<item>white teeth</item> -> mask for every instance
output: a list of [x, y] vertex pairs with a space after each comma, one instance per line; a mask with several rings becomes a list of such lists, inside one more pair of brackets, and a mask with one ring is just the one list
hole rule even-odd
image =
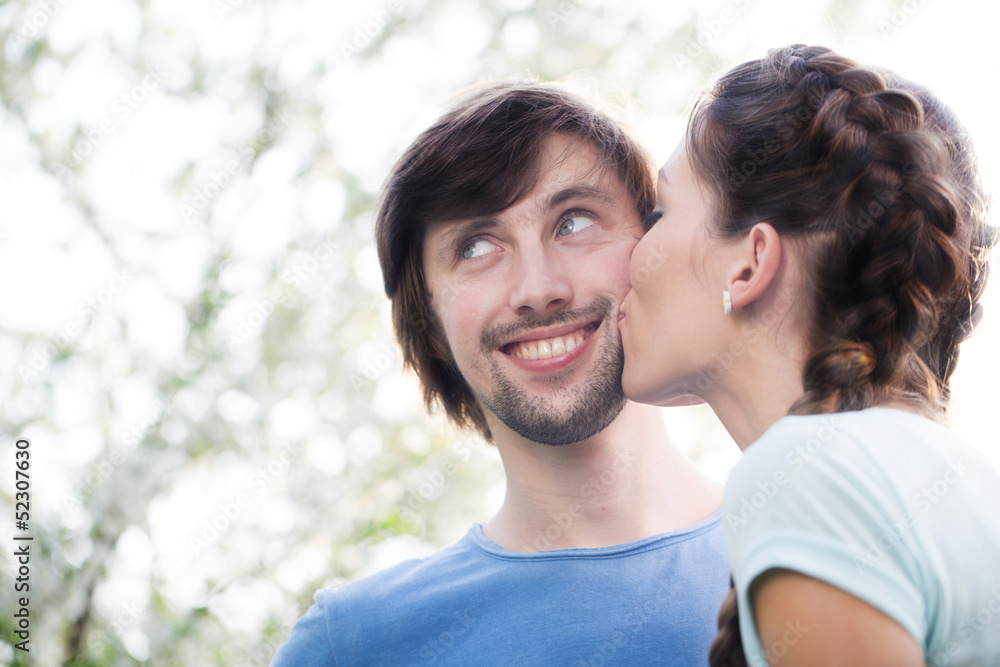
[[563, 339], [558, 337], [553, 339], [551, 346], [551, 352], [552, 356], [564, 354], [567, 350], [566, 344]]
[[513, 353], [517, 358], [531, 360], [546, 359], [564, 354], [573, 350], [580, 346], [584, 340], [584, 334], [571, 334], [542, 340], [538, 340], [526, 343], [520, 343], [514, 346]]

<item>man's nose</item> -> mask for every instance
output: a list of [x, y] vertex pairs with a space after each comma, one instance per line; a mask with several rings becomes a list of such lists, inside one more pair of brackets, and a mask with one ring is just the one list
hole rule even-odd
[[567, 305], [572, 301], [573, 289], [565, 264], [570, 259], [543, 248], [521, 251], [512, 276], [512, 283], [510, 307], [518, 313], [525, 314], [530, 310], [539, 315], [546, 315]]

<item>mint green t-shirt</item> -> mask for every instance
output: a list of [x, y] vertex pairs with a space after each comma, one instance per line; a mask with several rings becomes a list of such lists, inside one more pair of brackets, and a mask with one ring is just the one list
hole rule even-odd
[[744, 647], [750, 667], [767, 666], [767, 654], [778, 660], [808, 629], [792, 625], [780, 643], [762, 648], [747, 594], [754, 579], [772, 568], [788, 569], [822, 580], [859, 598], [893, 618], [923, 647], [928, 666], [1000, 665], [1000, 476], [994, 466], [970, 445], [942, 425], [917, 415], [894, 409], [874, 408], [856, 412], [781, 418], [745, 451], [728, 481], [723, 508], [723, 525], [737, 592]]

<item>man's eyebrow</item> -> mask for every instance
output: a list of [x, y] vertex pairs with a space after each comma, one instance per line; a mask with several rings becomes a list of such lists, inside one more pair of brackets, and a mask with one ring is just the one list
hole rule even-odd
[[602, 203], [609, 204], [615, 204], [615, 199], [606, 190], [588, 185], [578, 185], [563, 189], [552, 194], [546, 201], [544, 205], [544, 210], [549, 210], [555, 208], [572, 199], [587, 199], [596, 200]]
[[497, 225], [497, 220], [491, 217], [487, 217], [458, 222], [454, 224], [442, 234], [438, 242], [435, 257], [438, 264], [448, 264], [452, 259], [452, 249], [460, 242], [486, 229], [492, 228]]

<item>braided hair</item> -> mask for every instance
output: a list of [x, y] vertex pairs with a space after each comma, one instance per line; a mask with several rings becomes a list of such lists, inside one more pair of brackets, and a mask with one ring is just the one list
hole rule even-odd
[[[767, 221], [784, 237], [798, 238], [811, 274], [806, 288], [809, 328], [807, 335], [808, 354], [802, 377], [804, 391], [789, 414], [814, 414], [857, 410], [887, 403], [901, 404], [932, 418], [941, 418], [948, 405], [950, 378], [956, 366], [959, 344], [971, 334], [981, 318], [980, 300], [988, 273], [986, 255], [997, 242], [997, 231], [985, 223], [987, 203], [980, 182], [975, 154], [964, 128], [947, 108], [927, 90], [886, 71], [864, 67], [823, 47], [792, 45], [731, 69], [700, 97], [688, 122], [687, 148], [696, 176], [714, 192], [713, 232], [724, 239], [742, 237], [759, 221]], [[731, 591], [719, 614], [720, 631], [710, 653], [711, 666], [746, 665], [742, 650], [735, 593]]]

